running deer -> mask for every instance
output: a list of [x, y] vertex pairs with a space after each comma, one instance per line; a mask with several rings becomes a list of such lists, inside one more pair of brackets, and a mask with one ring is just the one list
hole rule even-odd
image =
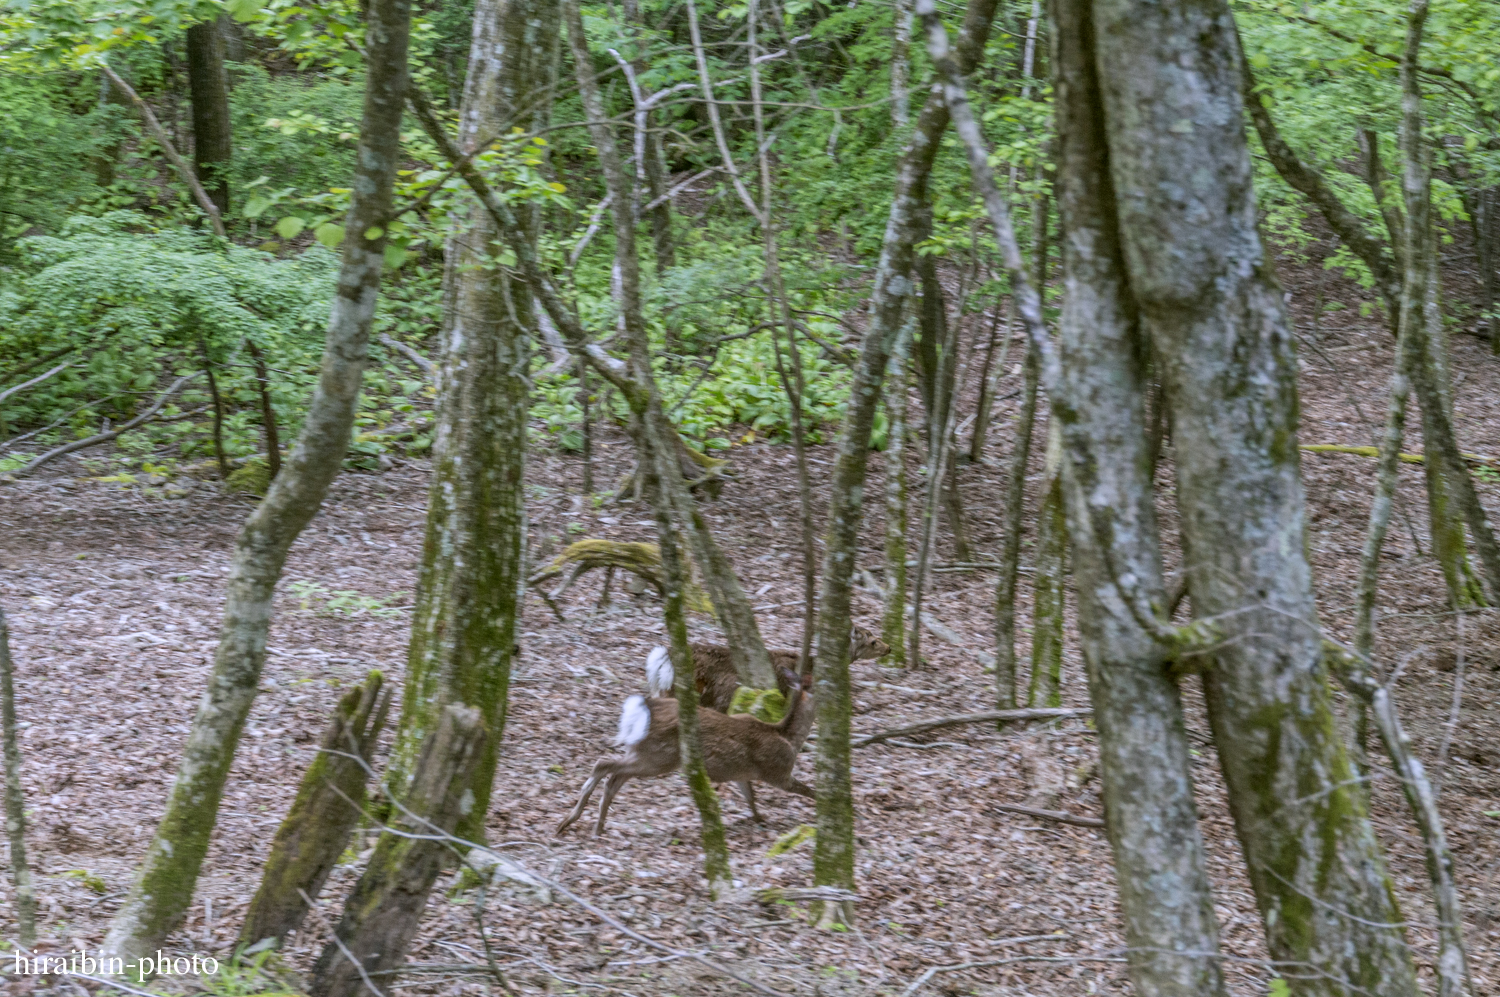
[[[727, 714], [740, 682], [732, 662], [729, 648], [718, 644], [691, 643], [696, 683], [702, 706]], [[666, 648], [658, 646], [649, 653], [646, 666], [648, 691], [651, 696], [672, 696], [674, 671]], [[850, 639], [850, 660], [874, 660], [889, 654], [891, 649], [881, 638], [862, 627], [853, 626]], [[796, 668], [799, 655], [795, 650], [769, 650], [771, 663], [778, 676], [778, 689], [787, 696], [789, 685], [783, 676]], [[803, 675], [804, 685], [808, 677]]]
[[[781, 677], [789, 690], [789, 708], [781, 721], [773, 725], [747, 715], [728, 716], [706, 707], [699, 712], [700, 736], [708, 777], [713, 782], [737, 783], [756, 821], [763, 820], [757, 808], [752, 783], [759, 781], [811, 799], [814, 791], [792, 775], [798, 747], [808, 736], [815, 712], [813, 700], [791, 669], [783, 669]], [[633, 695], [624, 702], [615, 744], [625, 749], [621, 755], [603, 757], [596, 762], [575, 806], [554, 832], [559, 835], [578, 820], [601, 780], [604, 784], [594, 835], [602, 834], [612, 800], [629, 779], [664, 776], [678, 770], [681, 763], [676, 699]]]

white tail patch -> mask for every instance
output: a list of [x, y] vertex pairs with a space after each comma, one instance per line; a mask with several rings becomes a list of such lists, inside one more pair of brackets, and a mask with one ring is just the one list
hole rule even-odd
[[644, 696], [632, 695], [625, 700], [622, 708], [617, 735], [613, 743], [622, 747], [631, 747], [643, 741], [647, 734], [650, 722], [650, 712], [645, 703]]
[[646, 666], [648, 693], [653, 696], [670, 695], [673, 689], [675, 674], [668, 652], [664, 647], [659, 646], [652, 649], [647, 658]]

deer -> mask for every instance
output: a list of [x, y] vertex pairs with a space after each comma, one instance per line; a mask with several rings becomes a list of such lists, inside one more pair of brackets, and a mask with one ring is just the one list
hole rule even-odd
[[[758, 781], [810, 799], [814, 798], [813, 789], [792, 775], [800, 744], [807, 738], [814, 718], [814, 698], [802, 690], [802, 683], [791, 669], [783, 668], [780, 677], [787, 685], [789, 706], [782, 720], [774, 725], [745, 714], [729, 716], [707, 707], [699, 712], [700, 737], [708, 778], [713, 782], [736, 782], [757, 823], [764, 820], [757, 808], [752, 783]], [[632, 695], [623, 703], [615, 745], [624, 749], [622, 753], [597, 760], [574, 807], [556, 828], [557, 837], [578, 820], [598, 785], [604, 783], [594, 834], [602, 835], [611, 801], [630, 779], [659, 777], [677, 771], [681, 764], [677, 702], [673, 698]]]
[[[722, 645], [695, 642], [690, 645], [693, 657], [694, 672], [702, 706], [727, 714], [740, 682], [733, 665], [729, 648]], [[673, 687], [674, 671], [666, 649], [658, 646], [649, 653], [646, 664], [648, 693], [652, 696], [670, 696]], [[853, 626], [850, 638], [850, 661], [873, 660], [889, 654], [891, 650], [888, 644], [865, 628]], [[787, 696], [789, 686], [782, 676], [796, 666], [799, 656], [797, 651], [774, 649], [769, 651], [772, 664], [778, 676], [778, 689]], [[806, 685], [809, 676], [805, 675], [801, 678]]]

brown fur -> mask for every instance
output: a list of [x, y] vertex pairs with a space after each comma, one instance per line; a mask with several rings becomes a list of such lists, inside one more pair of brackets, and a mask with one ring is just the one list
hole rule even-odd
[[[769, 724], [748, 715], [728, 716], [707, 707], [699, 712], [700, 736], [708, 778], [713, 782], [737, 782], [755, 820], [760, 821], [751, 784], [757, 780], [811, 799], [814, 791], [792, 775], [799, 747], [810, 731], [815, 710], [812, 697], [803, 691], [794, 673], [787, 669], [781, 678], [793, 692], [788, 711], [778, 724]], [[556, 830], [559, 835], [578, 820], [598, 784], [605, 780], [594, 835], [602, 834], [610, 804], [630, 778], [650, 778], [669, 774], [681, 767], [677, 700], [665, 697], [644, 699], [651, 718], [646, 736], [637, 744], [626, 746], [623, 755], [602, 757], [595, 764], [577, 802]]]
[[[691, 644], [696, 682], [702, 705], [722, 713], [728, 711], [740, 682], [732, 662], [729, 648], [722, 645], [702, 643]], [[891, 649], [881, 638], [862, 627], [854, 626], [851, 633], [850, 660], [874, 660], [889, 654]], [[789, 686], [781, 674], [785, 671], [795, 671], [800, 652], [780, 649], [770, 649], [769, 654], [773, 668], [778, 677], [777, 686], [785, 696]], [[803, 675], [801, 681], [805, 687], [810, 676]]]

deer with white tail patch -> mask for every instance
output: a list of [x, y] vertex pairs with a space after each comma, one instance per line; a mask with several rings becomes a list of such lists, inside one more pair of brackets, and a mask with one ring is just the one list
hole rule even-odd
[[[813, 789], [792, 775], [799, 747], [809, 734], [815, 714], [813, 701], [794, 672], [784, 668], [780, 674], [787, 687], [788, 709], [780, 722], [771, 724], [747, 715], [728, 716], [706, 707], [699, 714], [700, 734], [707, 774], [712, 782], [736, 782], [757, 821], [763, 820], [755, 804], [752, 783], [758, 781], [812, 799]], [[559, 836], [579, 819], [599, 783], [604, 782], [594, 835], [602, 834], [610, 804], [629, 779], [658, 777], [677, 771], [681, 763], [678, 726], [678, 707], [675, 698], [630, 696], [624, 703], [615, 744], [623, 748], [623, 753], [597, 760], [576, 804], [554, 832]]]

